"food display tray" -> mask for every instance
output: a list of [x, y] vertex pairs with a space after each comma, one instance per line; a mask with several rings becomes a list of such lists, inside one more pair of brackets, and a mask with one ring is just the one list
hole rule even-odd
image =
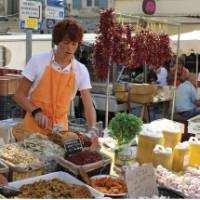
[[93, 188], [85, 184], [79, 180], [67, 173], [63, 172], [56, 172], [52, 173], [40, 176], [29, 178], [13, 182], [9, 182], [8, 185], [11, 186], [18, 188], [19, 188], [23, 185], [27, 184], [31, 184], [37, 181], [42, 180], [49, 180], [55, 178], [56, 178], [71, 184], [84, 185], [88, 187], [91, 192], [93, 197], [96, 198], [103, 198], [103, 194], [97, 191]]
[[[62, 168], [63, 169], [68, 172], [78, 177], [80, 177], [80, 168], [82, 168], [87, 172], [89, 176], [92, 176], [100, 174], [109, 174], [112, 160], [110, 157], [102, 153], [99, 153], [102, 155], [103, 159], [99, 161], [93, 163], [82, 165], [78, 165], [73, 163], [69, 161], [64, 159], [64, 157], [59, 157], [58, 159], [58, 163]], [[95, 173], [90, 173], [90, 172], [94, 172]]]

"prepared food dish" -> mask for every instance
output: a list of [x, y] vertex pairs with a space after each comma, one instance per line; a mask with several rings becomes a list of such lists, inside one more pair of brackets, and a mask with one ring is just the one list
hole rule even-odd
[[51, 172], [56, 171], [57, 165], [56, 161], [55, 161], [57, 157], [62, 156], [64, 156], [64, 147], [63, 149], [60, 145], [56, 144], [48, 139], [48, 137], [38, 133], [34, 133], [29, 136], [29, 137], [18, 143], [21, 146], [29, 151], [33, 152], [36, 156], [43, 164], [45, 172]]
[[83, 151], [70, 154], [69, 155], [65, 157], [65, 159], [75, 164], [80, 165], [90, 164], [96, 162], [97, 162], [103, 159], [102, 155], [97, 152], [93, 151], [91, 151], [85, 150], [87, 151]]
[[119, 178], [106, 175], [105, 176], [101, 175], [92, 178], [91, 183], [92, 187], [93, 187], [97, 190], [105, 194], [105, 195], [112, 196], [122, 196], [126, 194], [127, 190], [127, 186], [125, 182], [121, 179]]
[[40, 164], [40, 162], [38, 158], [34, 155], [35, 154], [31, 152], [27, 150], [26, 150], [18, 145], [13, 143], [14, 144], [7, 144], [0, 147], [0, 158], [13, 164], [23, 168], [26, 168], [31, 166], [33, 165], [37, 166], [36, 165]]
[[49, 199], [47, 198], [55, 199], [59, 199], [63, 198], [68, 199], [78, 199], [83, 198], [85, 199], [92, 198], [92, 195], [90, 191], [86, 186], [82, 185], [80, 185], [70, 184], [59, 179], [55, 178], [54, 179], [48, 180], [42, 180], [35, 182], [31, 184], [27, 184], [20, 187], [20, 189], [22, 193], [15, 197], [18, 197], [16, 198], [33, 199], [31, 198], [38, 199]]
[[62, 132], [54, 133], [49, 133], [48, 135], [49, 139], [57, 144], [61, 145], [61, 146], [63, 145], [65, 141], [69, 141], [74, 139], [78, 139], [78, 137], [76, 133], [67, 131], [60, 131]]
[[77, 139], [79, 138], [83, 147], [90, 147], [92, 143], [91, 144], [91, 139], [85, 135], [79, 132], [66, 131], [62, 131], [58, 133], [49, 133], [48, 135], [49, 139], [57, 144], [61, 145], [62, 146], [66, 140], [67, 141], [68, 141], [72, 140]]

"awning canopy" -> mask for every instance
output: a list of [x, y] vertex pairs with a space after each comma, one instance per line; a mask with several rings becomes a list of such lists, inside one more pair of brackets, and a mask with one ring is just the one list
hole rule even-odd
[[[183, 54], [190, 55], [191, 53], [200, 54], [200, 31], [194, 31], [192, 32], [184, 33], [180, 35], [180, 53]], [[172, 35], [174, 36], [170, 36], [170, 38], [172, 41], [171, 45], [172, 47], [173, 52], [176, 53], [177, 44], [178, 36], [179, 35]]]

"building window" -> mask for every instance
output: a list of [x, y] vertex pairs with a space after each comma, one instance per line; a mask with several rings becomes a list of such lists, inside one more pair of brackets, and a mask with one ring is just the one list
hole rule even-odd
[[107, 8], [108, 6], [108, 0], [100, 0], [99, 3], [99, 8]]
[[87, 0], [87, 7], [92, 7], [92, 0]]
[[95, 0], [95, 3], [94, 3], [97, 8], [99, 5], [99, 0]]
[[73, 9], [81, 9], [82, 6], [81, 1], [82, 0], [73, 0], [73, 6], [72, 4]]

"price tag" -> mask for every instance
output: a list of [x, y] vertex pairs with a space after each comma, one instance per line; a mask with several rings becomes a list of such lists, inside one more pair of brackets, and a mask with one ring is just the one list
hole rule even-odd
[[83, 149], [81, 142], [79, 138], [78, 139], [74, 139], [69, 141], [64, 142], [64, 148], [67, 155], [69, 155], [69, 154], [77, 152], [82, 151], [82, 147]]
[[128, 168], [126, 171], [126, 179], [128, 190], [129, 198], [131, 198], [135, 199], [142, 196], [143, 197], [147, 197], [149, 198], [153, 196], [154, 195], [158, 195], [158, 190], [156, 182], [156, 178], [154, 172], [153, 165], [151, 164], [146, 164], [146, 165], [135, 168]]
[[27, 18], [23, 21], [25, 21], [24, 26], [24, 28], [27, 28], [38, 29], [38, 19], [34, 18]]

